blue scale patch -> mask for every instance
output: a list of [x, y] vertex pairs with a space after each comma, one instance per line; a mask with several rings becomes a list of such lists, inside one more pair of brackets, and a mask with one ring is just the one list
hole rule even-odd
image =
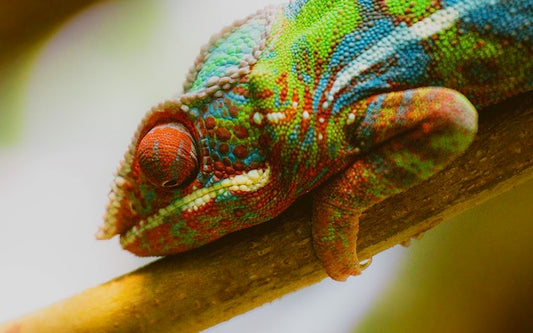
[[476, 30], [481, 32], [485, 32], [488, 25], [491, 32], [505, 38], [513, 39], [519, 42], [531, 42], [533, 38], [533, 24], [531, 23], [533, 15], [533, 2], [521, 0], [508, 0], [494, 5], [487, 5], [472, 13], [463, 20], [463, 27], [468, 30]]
[[308, 130], [302, 143], [302, 144], [301, 148], [304, 149], [313, 144], [314, 144], [314, 136], [315, 138], [314, 132], [314, 128], [312, 125]]
[[[335, 102], [333, 106], [333, 113], [339, 112], [343, 107], [362, 99], [385, 91], [391, 88], [389, 82], [395, 82], [404, 87], [411, 87], [419, 85], [427, 78], [427, 67], [431, 60], [417, 40], [403, 44], [391, 57], [375, 65], [371, 70], [363, 73], [352, 82], [352, 87], [340, 95], [336, 96]], [[341, 68], [346, 67], [369, 48], [380, 40], [376, 38], [390, 35], [391, 31], [401, 32], [398, 28], [394, 29], [392, 22], [387, 19], [378, 20], [363, 36], [353, 33], [345, 36], [334, 53], [327, 73], [321, 77], [318, 88], [314, 95], [313, 108], [318, 110], [321, 97], [329, 81], [336, 78], [331, 78], [331, 72], [338, 72]]]
[[239, 198], [233, 194], [228, 190], [220, 194], [215, 197], [215, 202], [219, 203], [220, 202], [235, 202], [239, 201]]
[[285, 7], [285, 13], [286, 17], [290, 20], [295, 20], [298, 15], [303, 7], [308, 1], [309, 0], [298, 0], [288, 3]]
[[246, 105], [249, 103], [249, 99], [242, 95], [234, 93], [233, 91], [230, 91], [225, 94], [225, 97], [230, 99], [236, 105]]
[[259, 150], [257, 148], [253, 148], [249, 153], [249, 155], [245, 158], [243, 162], [247, 165], [249, 165], [253, 163], [260, 163], [265, 161], [265, 156], [259, 154]]
[[377, 12], [376, 9], [377, 7], [375, 3], [375, 0], [359, 0], [358, 3], [363, 11], [372, 12]]
[[[343, 37], [332, 56], [328, 68], [322, 75], [319, 81], [319, 84], [315, 92], [313, 100], [313, 109], [318, 110], [320, 106], [319, 104], [322, 96], [329, 81], [336, 79], [331, 77], [331, 74], [338, 72], [341, 68], [346, 66], [357, 58], [366, 49], [377, 43], [383, 36], [387, 36], [394, 27], [393, 22], [389, 19], [375, 20], [373, 24], [363, 35], [360, 31], [349, 34]], [[369, 79], [367, 78], [362, 78], [361, 81]]]
[[394, 28], [393, 22], [389, 19], [382, 19], [380, 20], [373, 21], [373, 25], [367, 29], [367, 31], [363, 34], [359, 31], [354, 32], [343, 37], [331, 59], [330, 68], [340, 66], [344, 67], [354, 60], [368, 48], [375, 44], [385, 36], [387, 36]]
[[374, 70], [381, 71], [383, 67], [385, 70], [379, 76], [373, 71], [372, 71], [361, 77], [361, 83], [357, 83], [355, 87], [337, 98], [334, 108], [334, 112], [338, 112], [341, 108], [354, 102], [378, 93], [383, 92], [391, 88], [389, 82], [397, 83], [403, 89], [420, 85], [424, 82], [427, 77], [427, 67], [432, 59], [424, 52], [423, 46], [415, 42], [411, 42], [403, 48], [397, 51], [396, 58], [393, 64], [391, 59]]

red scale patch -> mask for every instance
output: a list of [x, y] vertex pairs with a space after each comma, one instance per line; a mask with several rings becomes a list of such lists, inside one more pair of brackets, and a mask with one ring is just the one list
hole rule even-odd
[[245, 212], [243, 209], [238, 209], [240, 208], [236, 209], [233, 212], [235, 216], [240, 217], [244, 216]]
[[226, 129], [227, 128], [220, 127], [216, 129], [216, 133], [217, 139], [221, 140], [222, 141], [228, 141], [231, 137], [231, 132]]
[[275, 94], [274, 93], [272, 90], [266, 89], [262, 91], [259, 91], [256, 96], [259, 99], [267, 99]]
[[233, 150], [234, 155], [238, 158], [243, 159], [247, 157], [249, 153], [247, 147], [243, 145], [237, 145]]
[[231, 116], [235, 118], [238, 117], [239, 110], [238, 109], [235, 105], [231, 105], [229, 108], [229, 112]]
[[216, 161], [214, 164], [215, 170], [219, 171], [223, 171], [227, 168], [226, 167], [223, 162], [219, 161]]
[[240, 139], [244, 139], [248, 137], [249, 135], [248, 131], [245, 127], [238, 125], [234, 127], [234, 131], [233, 131], [236, 137]]
[[234, 93], [242, 96], [246, 98], [250, 97], [249, 96], [249, 91], [241, 86], [235, 86], [233, 89], [233, 91]]
[[214, 129], [216, 126], [216, 120], [212, 117], [207, 117], [205, 120], [205, 127], [208, 129]]
[[218, 150], [221, 154], [226, 155], [229, 151], [229, 145], [225, 143], [221, 143], [223, 144], [219, 144], [218, 149]]
[[246, 168], [245, 164], [239, 161], [235, 161], [237, 162], [234, 162], [233, 166], [236, 171], [242, 171], [246, 169]]
[[267, 134], [262, 134], [259, 138], [259, 145], [262, 147], [267, 147], [271, 141], [271, 137]]

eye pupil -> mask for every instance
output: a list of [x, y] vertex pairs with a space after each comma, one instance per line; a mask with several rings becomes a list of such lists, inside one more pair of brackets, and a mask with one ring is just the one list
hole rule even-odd
[[178, 181], [176, 180], [170, 180], [165, 182], [161, 185], [164, 187], [173, 187], [177, 185], [178, 185]]

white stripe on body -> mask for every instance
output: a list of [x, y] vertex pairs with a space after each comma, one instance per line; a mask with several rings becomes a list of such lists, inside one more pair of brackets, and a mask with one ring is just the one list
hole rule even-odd
[[323, 108], [327, 108], [334, 99], [334, 95], [347, 86], [351, 80], [367, 70], [377, 63], [384, 61], [395, 53], [396, 50], [413, 41], [419, 41], [428, 38], [440, 31], [445, 30], [453, 26], [460, 17], [483, 6], [497, 4], [498, 0], [469, 0], [438, 11], [421, 21], [407, 27], [406, 23], [402, 23], [392, 31], [392, 32], [359, 56], [338, 73], [331, 89], [327, 94], [327, 101], [323, 103]]

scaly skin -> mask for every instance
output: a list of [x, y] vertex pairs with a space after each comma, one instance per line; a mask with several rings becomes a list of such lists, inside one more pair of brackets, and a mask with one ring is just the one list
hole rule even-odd
[[313, 234], [315, 251], [330, 276], [338, 281], [361, 272], [355, 248], [360, 213], [373, 204], [404, 190], [436, 173], [468, 147], [477, 129], [477, 109], [533, 88], [533, 2], [529, 0], [358, 0], [307, 0], [260, 11], [224, 30], [204, 48], [188, 76], [183, 94], [152, 109], [141, 123], [117, 175], [104, 225], [98, 238], [109, 238], [119, 233], [124, 248], [140, 256], [166, 255], [195, 248], [232, 232], [264, 222], [278, 215], [300, 196], [314, 189]]

